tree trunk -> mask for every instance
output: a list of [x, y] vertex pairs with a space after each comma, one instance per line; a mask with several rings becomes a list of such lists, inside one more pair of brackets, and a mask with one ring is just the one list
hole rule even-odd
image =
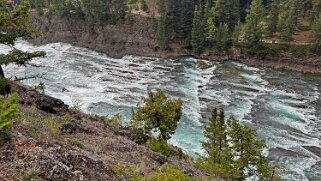
[[5, 77], [1, 64], [0, 66], [0, 76], [4, 78], [5, 78]]

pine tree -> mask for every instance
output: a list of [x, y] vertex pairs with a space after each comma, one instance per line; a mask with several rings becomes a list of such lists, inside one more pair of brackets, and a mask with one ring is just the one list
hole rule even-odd
[[263, 43], [262, 45], [262, 40], [264, 32], [264, 27], [262, 22], [265, 16], [265, 10], [263, 5], [262, 0], [253, 0], [251, 4], [250, 9], [246, 17], [245, 31], [244, 40], [245, 47], [247, 52], [253, 54], [259, 54], [263, 52], [264, 50]]
[[215, 35], [215, 39], [216, 41], [215, 45], [217, 49], [222, 51], [227, 49], [229, 42], [230, 42], [229, 33], [228, 25], [225, 22], [224, 24], [220, 24]]
[[[13, 46], [16, 39], [19, 38], [27, 38], [33, 36], [34, 30], [29, 27], [29, 21], [28, 17], [29, 9], [29, 4], [27, 0], [22, 0], [19, 5], [16, 5], [9, 9], [6, 4], [2, 1], [0, 1], [0, 43], [8, 45]], [[26, 62], [32, 58], [46, 55], [44, 52], [35, 52], [31, 53], [22, 51], [15, 48], [7, 54], [0, 54], [0, 76], [4, 77], [4, 73], [1, 66], [6, 65], [11, 63], [15, 63], [21, 65], [25, 65]]]
[[207, 157], [202, 157], [198, 160], [197, 164], [206, 171], [210, 173], [215, 172], [230, 178], [237, 180], [243, 180], [248, 177], [252, 176], [256, 176], [261, 180], [265, 180], [272, 175], [272, 171], [268, 164], [267, 158], [262, 155], [262, 150], [266, 146], [264, 142], [256, 139], [256, 131], [240, 124], [237, 120], [232, 117], [226, 121], [225, 120], [224, 111], [219, 112], [215, 108], [209, 120], [209, 124], [205, 129], [204, 134], [206, 141], [202, 142], [202, 146], [207, 153]]
[[43, 15], [44, 13], [43, 9], [44, 7], [44, 1], [42, 0], [35, 0], [35, 7], [38, 14], [39, 15]]
[[280, 18], [279, 28], [282, 33], [282, 36], [283, 40], [287, 41], [291, 41], [292, 39], [292, 35], [293, 35], [298, 23], [298, 18], [301, 12], [302, 8], [302, 1], [300, 0], [287, 0], [285, 3], [283, 8], [282, 9], [281, 20]]
[[215, 19], [214, 19], [216, 27], [220, 26], [220, 24], [227, 24], [230, 32], [231, 31], [234, 30], [235, 25], [236, 25], [240, 18], [240, 1], [238, 0], [217, 0], [215, 6], [213, 6], [213, 11], [215, 15]]
[[215, 42], [215, 36], [217, 31], [216, 22], [215, 24], [215, 19], [216, 13], [215, 8], [211, 7], [209, 11], [207, 20], [206, 24], [206, 28], [208, 36], [208, 40], [209, 44], [211, 47], [214, 46]]
[[318, 17], [318, 16], [321, 11], [321, 0], [312, 0], [313, 8], [312, 6], [311, 15], [311, 22], [315, 21]]
[[253, 130], [245, 126], [241, 125], [238, 121], [231, 117], [228, 121], [228, 125], [229, 129], [228, 134], [230, 138], [231, 143], [233, 152], [233, 157], [236, 158], [233, 162], [234, 174], [234, 178], [243, 180], [248, 177], [256, 175], [260, 178], [268, 178], [271, 174], [271, 170], [268, 165], [268, 161], [266, 157], [262, 156], [262, 152], [264, 147], [266, 147], [265, 143], [260, 140], [256, 140], [256, 131]]
[[321, 13], [319, 13], [319, 17], [314, 21], [311, 32], [311, 40], [310, 40], [312, 44], [312, 48], [314, 52], [320, 52], [321, 50]]
[[120, 22], [121, 22], [125, 19], [126, 13], [126, 12], [128, 9], [126, 2], [127, 1], [121, 0], [113, 0], [112, 2], [113, 8], [111, 8], [115, 11], [111, 14], [113, 14], [113, 18], [115, 23]]
[[169, 48], [169, 43], [170, 39], [169, 28], [167, 17], [166, 15], [162, 15], [159, 20], [158, 23], [158, 29], [157, 36], [159, 45], [162, 50], [168, 50]]
[[81, 3], [82, 9], [85, 15], [86, 20], [89, 22], [105, 22], [108, 20], [112, 19], [111, 14], [111, 4], [112, 0], [94, 0], [96, 1], [88, 0], [81, 0]]
[[204, 25], [202, 19], [202, 15], [201, 11], [198, 6], [195, 7], [193, 23], [192, 36], [192, 47], [194, 52], [200, 54], [204, 49], [204, 39], [205, 41], [204, 34]]
[[225, 170], [231, 170], [232, 154], [228, 146], [227, 137], [227, 130], [225, 120], [224, 112], [223, 110], [219, 111], [216, 109], [214, 109], [209, 120], [209, 124], [208, 125], [205, 129], [204, 134], [207, 140], [201, 143], [203, 148], [206, 152], [208, 156], [205, 159], [208, 164], [211, 164], [220, 169]]
[[[208, 140], [209, 141], [203, 142], [202, 141], [202, 146], [206, 151], [209, 157], [209, 158], [213, 159], [214, 164], [215, 163], [220, 163], [221, 161], [221, 156], [223, 153], [223, 151], [226, 147], [227, 140], [226, 135], [226, 130], [224, 120], [224, 116], [223, 118], [219, 117], [219, 112], [215, 109], [214, 109], [209, 120], [209, 125], [205, 128], [204, 135]], [[221, 113], [221, 115], [223, 114], [225, 113]], [[224, 148], [223, 147], [224, 144]]]
[[238, 46], [241, 40], [241, 36], [240, 38], [242, 30], [242, 25], [240, 21], [239, 21], [237, 25], [236, 25], [232, 35], [232, 41], [233, 45], [237, 46], [237, 44]]
[[143, 99], [144, 105], [138, 107], [136, 111], [133, 115], [132, 124], [135, 128], [142, 129], [145, 134], [152, 135], [152, 131], [156, 130], [159, 131], [158, 140], [162, 141], [166, 141], [171, 138], [171, 135], [174, 134], [177, 127], [177, 124], [181, 117], [182, 113], [182, 106], [183, 102], [179, 99], [168, 99], [168, 98], [163, 91], [159, 90], [155, 92], [148, 90], [148, 97]]
[[194, 8], [193, 10], [194, 4], [192, 0], [182, 0], [177, 3], [179, 3], [178, 12], [177, 22], [173, 24], [176, 24], [176, 30], [178, 39], [181, 43], [182, 44], [187, 47], [190, 46], [190, 42], [192, 37], [191, 34], [191, 32], [193, 24], [193, 14]]
[[148, 6], [145, 0], [141, 0], [141, 9], [146, 12], [148, 11]]
[[16, 104], [19, 98], [17, 94], [12, 94], [7, 100], [3, 100], [5, 99], [1, 96], [0, 97], [0, 143], [5, 139], [7, 138], [11, 128], [12, 128], [13, 123], [13, 119], [17, 116], [18, 110], [17, 104]]
[[277, 28], [278, 22], [280, 11], [280, 4], [281, 6], [280, 0], [272, 0], [272, 1], [269, 8], [269, 12], [267, 20], [267, 31], [269, 35], [271, 35], [276, 32], [277, 32]]

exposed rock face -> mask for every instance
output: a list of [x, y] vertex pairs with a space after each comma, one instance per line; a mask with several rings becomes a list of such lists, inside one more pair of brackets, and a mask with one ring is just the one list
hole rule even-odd
[[77, 120], [72, 120], [72, 121], [62, 125], [61, 131], [65, 133], [77, 133], [75, 132], [84, 133], [91, 133], [90, 129], [89, 129], [83, 124], [79, 121]]
[[87, 22], [74, 20], [75, 19], [54, 17], [37, 16], [36, 13], [31, 13], [30, 23], [40, 31], [42, 35], [30, 41], [35, 44], [43, 44], [59, 42], [69, 43], [77, 46], [89, 48], [101, 52], [105, 53], [111, 57], [120, 58], [126, 55], [138, 55], [156, 57], [164, 57], [182, 55], [190, 54], [190, 52], [174, 46], [170, 52], [160, 50], [157, 41], [157, 20], [149, 17], [141, 17], [133, 16], [132, 21], [130, 22], [126, 22], [115, 25], [107, 24], [103, 25], [99, 24], [88, 24]]
[[67, 111], [68, 107], [68, 106], [64, 104], [61, 100], [47, 96], [43, 95], [40, 95], [40, 96], [36, 98], [36, 104], [39, 109], [46, 112], [55, 114], [58, 113], [62, 113]]

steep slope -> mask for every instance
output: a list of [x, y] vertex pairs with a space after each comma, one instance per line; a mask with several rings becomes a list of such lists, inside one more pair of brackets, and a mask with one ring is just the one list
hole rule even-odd
[[158, 153], [153, 152], [147, 148], [137, 144], [130, 139], [131, 133], [111, 120], [96, 117], [82, 113], [76, 109], [70, 109], [61, 101], [39, 93], [33, 89], [13, 83], [13, 91], [18, 93], [20, 97], [19, 104], [20, 112], [19, 117], [15, 122], [12, 136], [12, 140], [0, 146], [0, 180], [27, 180], [31, 178], [39, 178], [45, 180], [127, 180], [141, 176], [145, 176], [156, 170], [162, 165], [167, 163], [177, 165], [186, 173], [192, 175], [201, 176], [201, 172], [194, 168], [190, 161], [181, 159], [177, 156], [168, 158]]

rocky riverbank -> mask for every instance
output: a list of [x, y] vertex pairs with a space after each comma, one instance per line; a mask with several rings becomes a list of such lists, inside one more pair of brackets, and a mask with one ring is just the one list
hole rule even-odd
[[151, 17], [133, 16], [130, 22], [125, 22], [121, 24], [115, 25], [89, 24], [85, 22], [72, 19], [67, 17], [63, 18], [52, 16], [39, 16], [32, 12], [30, 20], [31, 25], [37, 28], [41, 32], [40, 36], [33, 40], [31, 42], [37, 45], [59, 42], [69, 43], [77, 46], [84, 47], [107, 54], [108, 55], [115, 58], [120, 58], [126, 55], [132, 55], [154, 57], [164, 58], [182, 56], [194, 56], [198, 58], [207, 59], [215, 61], [236, 60], [251, 66], [259, 66], [277, 68], [284, 68], [299, 71], [315, 73], [321, 73], [321, 57], [295, 57], [287, 55], [279, 56], [270, 55], [263, 58], [246, 55], [237, 49], [232, 49], [229, 55], [195, 55], [189, 50], [182, 48], [177, 44], [171, 44], [171, 51], [162, 51], [158, 45], [157, 40], [157, 21]]

